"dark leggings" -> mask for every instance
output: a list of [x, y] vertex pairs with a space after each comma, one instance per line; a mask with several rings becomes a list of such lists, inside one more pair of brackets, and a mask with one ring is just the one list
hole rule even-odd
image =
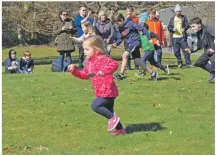
[[[98, 97], [92, 102], [91, 106], [92, 110], [101, 115], [107, 118], [107, 119], [111, 119], [109, 118], [113, 117], [114, 111], [114, 102], [115, 98], [106, 98]], [[120, 121], [119, 122], [116, 127], [117, 131], [119, 129], [122, 129], [122, 125]]]

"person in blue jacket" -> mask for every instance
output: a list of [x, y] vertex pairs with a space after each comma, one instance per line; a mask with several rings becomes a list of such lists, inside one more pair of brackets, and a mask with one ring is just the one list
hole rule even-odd
[[9, 56], [5, 61], [5, 74], [11, 74], [18, 73], [22, 73], [22, 71], [20, 69], [19, 59], [16, 57], [16, 51], [14, 50], [10, 50], [8, 54]]
[[[77, 30], [78, 38], [82, 36], [83, 35], [83, 31], [81, 26], [81, 22], [87, 17], [87, 21], [89, 21], [93, 27], [93, 19], [92, 19], [86, 16], [89, 16], [88, 12], [87, 14], [87, 9], [85, 7], [81, 7], [79, 11], [80, 15], [76, 16], [74, 20], [75, 26]], [[84, 51], [82, 45], [83, 44], [77, 44], [77, 45], [79, 49], [79, 67], [81, 68], [83, 67], [84, 55]]]
[[128, 55], [132, 55], [137, 65], [144, 69], [144, 67], [142, 63], [140, 58], [139, 58], [135, 56], [140, 55], [140, 50], [141, 43], [139, 33], [138, 31], [140, 31], [145, 34], [150, 41], [151, 43], [152, 41], [152, 40], [149, 33], [145, 27], [135, 23], [129, 18], [125, 19], [123, 15], [120, 12], [119, 14], [115, 16], [115, 20], [118, 26], [118, 30], [115, 35], [117, 39], [116, 40], [114, 44], [111, 45], [114, 47], [115, 47], [121, 44], [121, 43], [124, 39], [126, 45], [125, 50], [125, 51], [122, 56], [122, 63], [120, 71], [120, 73], [114, 76], [116, 79], [121, 80], [124, 78], [124, 72], [126, 67]]

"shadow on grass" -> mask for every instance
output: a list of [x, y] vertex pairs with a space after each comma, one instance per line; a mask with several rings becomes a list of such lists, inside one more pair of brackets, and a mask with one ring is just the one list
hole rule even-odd
[[164, 130], [168, 128], [161, 126], [161, 123], [153, 122], [152, 123], [136, 124], [131, 124], [127, 126], [126, 127], [126, 132], [127, 134], [131, 134], [135, 132], [140, 132], [145, 131], [143, 132], [151, 131], [155, 131]]
[[169, 79], [169, 77], [160, 77], [156, 80], [158, 81], [165, 80]]

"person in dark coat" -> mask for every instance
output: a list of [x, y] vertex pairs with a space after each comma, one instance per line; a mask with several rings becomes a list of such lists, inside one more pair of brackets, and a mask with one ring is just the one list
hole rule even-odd
[[70, 18], [69, 20], [67, 11], [60, 11], [59, 16], [60, 16], [60, 20], [56, 22], [55, 23], [53, 29], [53, 33], [56, 37], [57, 35], [57, 51], [59, 52], [60, 56], [60, 65], [61, 72], [63, 69], [63, 67], [64, 57], [66, 53], [66, 59], [69, 64], [73, 63], [72, 62], [71, 56], [71, 52], [74, 52], [75, 50], [74, 42], [73, 41], [70, 37], [74, 35], [75, 35], [76, 31], [74, 24], [74, 23]]
[[22, 73], [22, 71], [20, 69], [19, 59], [16, 57], [16, 51], [14, 50], [10, 50], [8, 54], [9, 56], [5, 61], [5, 74], [11, 74], [18, 73]]
[[202, 20], [198, 17], [196, 17], [190, 20], [190, 25], [194, 32], [197, 33], [197, 37], [200, 38], [201, 42], [201, 43], [198, 44], [202, 44], [204, 49], [204, 53], [199, 57], [195, 63], [195, 66], [200, 67], [210, 73], [210, 76], [208, 80], [210, 83], [215, 77], [215, 31], [212, 27], [203, 25], [202, 22]]
[[20, 68], [24, 74], [31, 74], [33, 72], [34, 64], [33, 58], [31, 56], [31, 52], [29, 51], [24, 51], [24, 56], [25, 57], [21, 58], [20, 63]]

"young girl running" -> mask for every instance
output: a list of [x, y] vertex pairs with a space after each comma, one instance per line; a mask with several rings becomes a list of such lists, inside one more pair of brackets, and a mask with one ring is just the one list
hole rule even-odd
[[107, 131], [112, 131], [113, 129], [117, 129], [111, 134], [114, 136], [121, 134], [125, 134], [126, 132], [124, 128], [123, 128], [119, 118], [115, 112], [114, 114], [114, 101], [115, 99], [118, 95], [118, 90], [113, 79], [113, 73], [117, 70], [118, 66], [118, 63], [114, 60], [105, 55], [103, 48], [103, 43], [102, 39], [98, 36], [91, 36], [83, 42], [84, 53], [87, 57], [86, 64], [82, 70], [79, 70], [75, 65], [71, 64], [68, 68], [69, 72], [70, 72], [75, 76], [81, 79], [89, 79], [91, 80], [93, 85], [96, 98], [95, 99], [91, 105], [92, 110], [108, 119], [108, 126]]

